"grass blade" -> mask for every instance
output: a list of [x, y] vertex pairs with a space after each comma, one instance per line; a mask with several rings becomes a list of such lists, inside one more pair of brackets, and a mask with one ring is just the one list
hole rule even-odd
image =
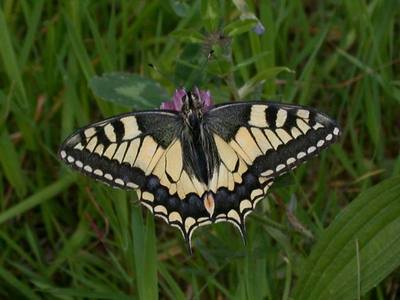
[[18, 93], [17, 102], [20, 108], [28, 108], [28, 101], [26, 92], [25, 87], [23, 83], [18, 61], [17, 60], [17, 56], [14, 49], [11, 41], [9, 32], [4, 13], [0, 6], [0, 40], [2, 41], [0, 49], [0, 54], [2, 58], [5, 69], [10, 81], [15, 83], [17, 92]]
[[5, 222], [10, 219], [22, 214], [36, 206], [50, 199], [67, 188], [75, 181], [76, 177], [74, 176], [65, 176], [52, 184], [44, 188], [40, 191], [24, 200], [12, 207], [0, 213], [0, 224]]
[[[29, 286], [22, 282], [16, 277], [1, 266], [0, 267], [0, 277], [3, 281], [2, 286], [5, 282], [11, 286], [17, 291], [28, 299], [36, 300], [40, 300], [41, 298], [37, 296]], [[16, 294], [13, 295], [16, 296]]]
[[12, 142], [9, 134], [5, 128], [2, 130], [0, 130], [0, 164], [5, 175], [7, 179], [13, 187], [16, 192], [19, 196], [24, 196], [27, 190], [26, 181], [23, 175], [22, 168], [20, 163], [18, 154], [13, 143]]

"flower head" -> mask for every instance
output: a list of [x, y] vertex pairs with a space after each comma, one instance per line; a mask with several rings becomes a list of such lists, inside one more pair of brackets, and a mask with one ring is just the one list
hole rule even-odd
[[[181, 111], [183, 103], [183, 98], [188, 95], [188, 93], [185, 89], [181, 88], [183, 89], [177, 89], [174, 94], [171, 101], [168, 101], [162, 102], [160, 107], [161, 109], [177, 111]], [[213, 105], [210, 92], [204, 90], [200, 90], [196, 87], [195, 87], [192, 93], [201, 101], [202, 105], [204, 111], [208, 111]]]

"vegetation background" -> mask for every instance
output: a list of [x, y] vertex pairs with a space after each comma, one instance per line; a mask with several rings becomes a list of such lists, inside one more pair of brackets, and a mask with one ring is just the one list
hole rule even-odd
[[[0, 8], [0, 299], [334, 299], [400, 299], [400, 79], [400, 4], [394, 0], [315, 1], [311, 0], [254, 1], [232, 0], [160, 1], [89, 1], [1, 0]], [[237, 231], [226, 223], [201, 228], [194, 236], [194, 256], [188, 255], [179, 232], [153, 217], [139, 205], [135, 194], [111, 189], [67, 169], [55, 156], [61, 141], [78, 127], [121, 112], [159, 106], [162, 99], [168, 99], [176, 87], [189, 81], [210, 90], [216, 103], [244, 99], [271, 99], [313, 106], [337, 119], [343, 130], [340, 142], [277, 183], [269, 195], [247, 220], [248, 244], [244, 246]], [[133, 76], [117, 74], [95, 77], [109, 72], [130, 72]]]

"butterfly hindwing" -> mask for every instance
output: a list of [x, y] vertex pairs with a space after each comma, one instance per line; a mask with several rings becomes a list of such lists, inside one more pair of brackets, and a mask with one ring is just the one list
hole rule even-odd
[[190, 238], [193, 231], [196, 227], [210, 223], [206, 209], [203, 204], [207, 186], [197, 178], [185, 165], [182, 143], [178, 138], [173, 141], [160, 158], [150, 174], [146, 179], [146, 184], [142, 186], [138, 193], [142, 204], [148, 208], [154, 215], [160, 217], [170, 225], [179, 228], [190, 248]]

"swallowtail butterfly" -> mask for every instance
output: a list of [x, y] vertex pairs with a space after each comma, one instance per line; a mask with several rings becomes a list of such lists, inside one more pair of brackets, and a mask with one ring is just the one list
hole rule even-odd
[[191, 250], [191, 237], [195, 229], [203, 225], [226, 221], [235, 225], [244, 237], [246, 216], [253, 211], [259, 201], [264, 198], [275, 179], [318, 153], [336, 140], [340, 132], [335, 121], [312, 108], [272, 102], [236, 102], [212, 106], [210, 93], [196, 88], [192, 92], [182, 89], [176, 91], [172, 101], [163, 103], [161, 109], [146, 111], [133, 112], [113, 117], [81, 128], [66, 139], [59, 151], [59, 156], [65, 163], [87, 175], [114, 187], [136, 190], [141, 203], [154, 214], [180, 230]]

